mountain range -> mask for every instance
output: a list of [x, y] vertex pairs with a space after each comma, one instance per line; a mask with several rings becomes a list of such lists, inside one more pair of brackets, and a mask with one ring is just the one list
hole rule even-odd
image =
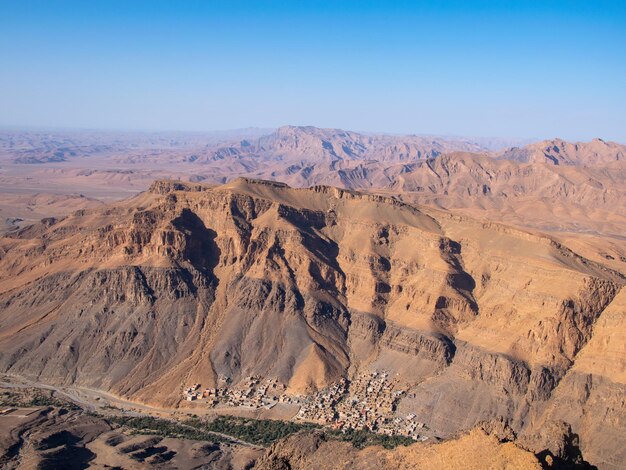
[[240, 178], [219, 186], [157, 180], [146, 193], [102, 209], [81, 210], [61, 220], [47, 219], [2, 239], [0, 310], [0, 370], [42, 382], [96, 388], [160, 407], [177, 405], [182, 384], [196, 382], [216, 386], [219, 376], [229, 376], [235, 385], [248, 376], [276, 377], [289, 393], [307, 395], [365, 370], [389, 370], [397, 373], [408, 392], [398, 405], [399, 412], [414, 412], [443, 438], [486, 421], [500, 418], [539, 452], [546, 445], [540, 432], [547, 424], [565, 421], [579, 434], [586, 458], [611, 465], [624, 461], [621, 421], [597, 419], [611, 410], [623, 409], [624, 357], [618, 354], [624, 317], [624, 274], [580, 255], [547, 236], [409, 204], [394, 198], [323, 186], [297, 190], [281, 183]]
[[[626, 241], [626, 146], [598, 139], [585, 143], [569, 143], [557, 139], [494, 151], [469, 140], [362, 134], [340, 130], [287, 126], [270, 133], [207, 142], [197, 138], [181, 141], [164, 140], [101, 142], [86, 154], [69, 146], [65, 160], [48, 159], [52, 146], [44, 145], [43, 158], [22, 139], [18, 153], [30, 155], [24, 161], [5, 145], [2, 162], [5, 203], [2, 214], [23, 220], [9, 224], [0, 241], [0, 372], [42, 383], [86, 387], [156, 407], [179, 408], [185, 384], [218, 387], [225, 376], [233, 388], [255, 376], [275, 380], [290, 396], [309, 396], [372, 371], [389, 371], [405, 392], [395, 405], [398, 415], [414, 414], [440, 438], [448, 439], [487, 423], [535, 454], [562, 450], [565, 435], [575, 435], [586, 461], [605, 469], [618, 469], [626, 462], [624, 439], [626, 418]], [[293, 460], [292, 440], [276, 447], [286, 461]], [[64, 183], [80, 189], [81, 195], [62, 196]], [[52, 195], [32, 193], [39, 180]], [[302, 462], [323, 458], [312, 451]], [[32, 224], [27, 214], [46, 217]]]

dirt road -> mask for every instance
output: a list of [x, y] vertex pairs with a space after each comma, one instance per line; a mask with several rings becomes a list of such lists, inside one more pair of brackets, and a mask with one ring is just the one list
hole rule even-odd
[[[112, 414], [111, 406], [115, 407], [114, 413], [132, 417], [155, 416], [176, 420], [182, 413], [178, 410], [154, 407], [122, 399], [102, 391], [81, 387], [68, 387], [54, 386], [25, 379], [21, 377], [5, 375], [3, 373], [0, 377], [0, 388], [19, 388], [23, 389], [32, 388], [47, 390], [54, 392], [57, 396], [62, 397], [78, 405], [87, 411], [96, 412], [106, 416]], [[218, 432], [206, 431], [211, 434], [221, 437], [243, 446], [256, 448], [260, 447], [232, 436]]]

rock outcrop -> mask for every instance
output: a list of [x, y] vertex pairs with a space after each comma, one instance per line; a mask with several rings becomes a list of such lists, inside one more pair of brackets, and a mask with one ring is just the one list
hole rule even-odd
[[301, 470], [313, 468], [322, 469], [346, 469], [359, 468], [400, 469], [433, 468], [466, 469], [501, 468], [514, 469], [542, 469], [540, 462], [534, 454], [518, 447], [510, 442], [502, 443], [495, 436], [489, 435], [477, 428], [470, 433], [444, 443], [432, 444], [419, 444], [387, 450], [379, 446], [357, 449], [350, 444], [327, 440], [323, 434], [317, 433], [293, 436], [272, 446], [257, 462], [255, 468], [261, 470]]

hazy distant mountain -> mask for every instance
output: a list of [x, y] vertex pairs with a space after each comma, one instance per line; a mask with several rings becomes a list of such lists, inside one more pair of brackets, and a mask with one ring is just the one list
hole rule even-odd
[[216, 151], [217, 158], [227, 155], [234, 156], [254, 155], [261, 158], [285, 161], [304, 160], [319, 162], [330, 162], [344, 160], [412, 161], [435, 157], [445, 152], [454, 151], [483, 151], [482, 147], [468, 140], [447, 140], [413, 136], [371, 135], [336, 129], [322, 129], [310, 126], [283, 126], [270, 134], [254, 140], [244, 140], [238, 145]]
[[[3, 153], [9, 161], [31, 161], [40, 163], [21, 184], [32, 188], [32, 181], [41, 181], [36, 190], [42, 191], [54, 183], [56, 191], [70, 187], [91, 197], [112, 191], [116, 197], [146, 188], [152, 180], [169, 176], [185, 180], [220, 184], [241, 176], [280, 181], [296, 187], [307, 187], [321, 184], [393, 194], [408, 201], [467, 211], [474, 215], [547, 230], [616, 234], [623, 232], [625, 214], [621, 203], [626, 185], [626, 146], [598, 139], [587, 143], [570, 143], [558, 139], [492, 152], [468, 139], [450, 140], [419, 136], [373, 135], [335, 129], [322, 129], [310, 126], [285, 126], [272, 131], [253, 129], [221, 133], [217, 140], [198, 133], [175, 134], [95, 134], [87, 132], [74, 136], [35, 133], [5, 135], [0, 142], [0, 159]], [[15, 179], [8, 175], [14, 168], [7, 165], [3, 182], [8, 190], [23, 176], [23, 169], [15, 168]], [[26, 208], [15, 211], [1, 210], [7, 219], [25, 218]], [[53, 155], [61, 155], [63, 162], [50, 162]], [[619, 259], [623, 254], [611, 252], [605, 254]]]
[[197, 160], [198, 173], [204, 180], [220, 183], [241, 175], [280, 181], [299, 188], [321, 184], [383, 192], [414, 202], [450, 209], [460, 209], [516, 224], [549, 230], [585, 231], [620, 234], [626, 226], [626, 210], [621, 202], [626, 198], [626, 146], [597, 139], [587, 143], [570, 143], [560, 140], [546, 141], [498, 152], [488, 152], [473, 143], [462, 141], [434, 141], [419, 137], [393, 136], [372, 136], [339, 130], [287, 126], [259, 139], [212, 151]]
[[251, 128], [221, 131], [203, 132], [155, 132], [76, 130], [31, 130], [27, 131], [9, 130], [0, 130], [0, 161], [7, 158], [18, 164], [47, 163], [56, 163], [88, 157], [99, 157], [110, 158], [114, 155], [132, 154], [138, 151], [149, 153], [156, 151], [169, 152], [180, 150], [188, 152], [209, 147], [213, 148], [238, 142], [243, 139], [254, 139], [272, 132], [273, 129]]
[[[415, 134], [404, 134], [405, 135], [412, 135], [433, 141], [470, 142], [480, 147], [481, 149], [493, 152], [506, 150], [506, 149], [514, 147], [521, 147], [537, 141], [539, 139], [525, 138], [501, 137], [460, 136], [435, 134], [424, 134], [419, 133]], [[399, 136], [403, 134], [397, 134]]]
[[499, 154], [498, 158], [511, 160], [523, 163], [547, 163], [557, 165], [571, 165], [594, 166], [610, 165], [616, 162], [624, 163], [626, 159], [626, 146], [612, 142], [606, 142], [601, 139], [595, 139], [590, 142], [582, 142], [572, 143], [557, 139], [530, 144], [521, 148], [511, 148]]

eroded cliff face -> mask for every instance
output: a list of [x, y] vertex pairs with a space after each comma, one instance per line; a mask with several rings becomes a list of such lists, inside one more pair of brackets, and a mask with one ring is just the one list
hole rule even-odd
[[623, 468], [626, 457], [624, 438], [626, 434], [626, 422], [624, 410], [626, 409], [626, 369], [623, 362], [626, 357], [626, 291], [622, 289], [605, 310], [593, 326], [593, 334], [577, 355], [574, 364], [566, 373], [553, 392], [551, 399], [534, 408], [531, 414], [532, 425], [522, 435], [524, 445], [535, 448], [549, 448], [551, 435], [540, 432], [552, 423], [562, 421], [571, 426], [572, 431], [580, 441], [580, 447], [586, 459], [602, 468], [615, 469]]
[[[594, 347], [597, 325], [624, 308], [615, 303], [624, 280], [621, 275], [584, 258], [544, 236], [414, 207], [393, 199], [322, 186], [296, 190], [282, 184], [242, 179], [217, 187], [157, 181], [147, 193], [101, 210], [80, 211], [65, 219], [32, 226], [0, 242], [0, 370], [46, 382], [90, 386], [149, 403], [174, 406], [185, 383], [216, 384], [219, 376], [229, 376], [235, 384], [250, 374], [276, 378], [292, 393], [308, 393], [370, 368], [395, 373], [408, 392], [398, 405], [400, 412], [415, 413], [441, 436], [448, 436], [488, 419], [503, 419], [516, 433], [532, 435], [543, 424], [560, 420], [571, 423], [585, 451], [602, 463], [611, 445], [583, 430], [585, 409], [616, 414], [612, 432], [617, 435], [623, 425], [624, 401], [618, 397], [625, 378], [595, 377], [593, 368], [577, 371], [578, 358]], [[583, 398], [571, 403], [573, 390]], [[532, 439], [533, 446], [541, 447], [542, 439]]]
[[522, 469], [541, 469], [542, 466], [536, 456], [510, 442], [502, 443], [493, 435], [489, 435], [479, 428], [467, 434], [443, 443], [433, 444], [416, 443], [410, 446], [387, 450], [378, 445], [356, 450], [351, 444], [328, 440], [322, 433], [310, 433], [306, 435], [296, 435], [275, 444], [257, 461], [255, 468], [262, 470], [301, 470], [313, 468], [322, 469], [383, 468], [404, 469], [429, 468], [472, 469], [497, 468]]

